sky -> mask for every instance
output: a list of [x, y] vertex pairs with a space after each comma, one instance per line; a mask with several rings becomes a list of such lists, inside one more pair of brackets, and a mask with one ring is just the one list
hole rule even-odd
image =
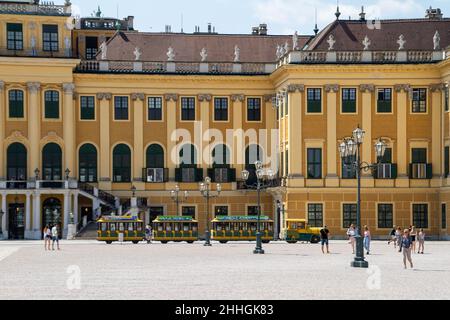
[[[269, 34], [292, 34], [297, 31], [301, 34], [313, 34], [316, 12], [317, 10], [317, 22], [320, 30], [335, 19], [337, 0], [193, 0], [72, 0], [74, 13], [83, 16], [90, 16], [99, 6], [105, 17], [125, 17], [129, 15], [135, 16], [135, 29], [145, 32], [159, 32], [164, 31], [166, 25], [171, 25], [173, 32], [180, 32], [182, 25], [185, 33], [193, 33], [195, 26], [200, 26], [200, 31], [207, 31], [207, 23], [212, 23], [218, 33], [251, 33], [252, 27], [264, 23], [268, 24]], [[339, 0], [341, 19], [357, 19], [362, 5], [364, 5], [367, 19], [418, 18], [424, 18], [426, 9], [430, 6], [441, 9], [445, 17], [450, 17], [450, 0]], [[55, 0], [55, 4], [63, 0]]]

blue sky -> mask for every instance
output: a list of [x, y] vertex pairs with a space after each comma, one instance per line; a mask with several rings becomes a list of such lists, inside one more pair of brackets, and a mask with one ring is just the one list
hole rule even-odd
[[[263, 22], [268, 24], [270, 34], [292, 34], [296, 29], [301, 34], [311, 34], [314, 27], [316, 9], [319, 28], [323, 27], [334, 19], [334, 13], [336, 9], [336, 0], [189, 0], [124, 0], [72, 0], [75, 13], [81, 12], [81, 16], [90, 16], [99, 4], [105, 16], [117, 17], [117, 7], [120, 17], [135, 15], [135, 27], [141, 31], [158, 32], [164, 30], [165, 25], [172, 25], [172, 32], [179, 32], [181, 28], [181, 16], [183, 15], [184, 32], [193, 32], [196, 25], [200, 26], [202, 31], [206, 30], [208, 22], [211, 22], [219, 33], [251, 33], [251, 27]], [[375, 19], [398, 18], [424, 18], [425, 10], [430, 6], [441, 8], [445, 17], [450, 17], [450, 0], [340, 0], [341, 19], [357, 18], [363, 4], [367, 13], [367, 18]]]

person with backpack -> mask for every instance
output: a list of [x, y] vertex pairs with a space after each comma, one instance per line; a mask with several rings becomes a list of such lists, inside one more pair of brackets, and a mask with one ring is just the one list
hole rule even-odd
[[324, 249], [324, 245], [326, 245], [327, 253], [328, 254], [330, 254], [329, 249], [329, 241], [330, 233], [326, 225], [320, 231], [322, 253], [325, 254]]
[[412, 246], [412, 238], [411, 238], [409, 229], [405, 229], [401, 240], [400, 251], [404, 252], [403, 253], [403, 258], [404, 268], [407, 269], [407, 259], [410, 264], [411, 268], [413, 268], [413, 264], [411, 256]]

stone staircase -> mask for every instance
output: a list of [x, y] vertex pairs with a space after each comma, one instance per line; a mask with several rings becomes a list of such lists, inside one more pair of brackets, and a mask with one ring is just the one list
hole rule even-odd
[[75, 240], [96, 240], [97, 238], [97, 223], [95, 222], [90, 222], [87, 226], [76, 235]]

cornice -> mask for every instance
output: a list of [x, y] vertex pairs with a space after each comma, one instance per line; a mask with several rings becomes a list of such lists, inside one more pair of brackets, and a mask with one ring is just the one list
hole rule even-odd
[[446, 86], [445, 83], [438, 83], [436, 84], [430, 84], [429, 87], [430, 91], [433, 92], [437, 92], [445, 90]]
[[287, 91], [288, 93], [303, 92], [305, 91], [305, 85], [303, 84], [289, 84], [287, 88]]

